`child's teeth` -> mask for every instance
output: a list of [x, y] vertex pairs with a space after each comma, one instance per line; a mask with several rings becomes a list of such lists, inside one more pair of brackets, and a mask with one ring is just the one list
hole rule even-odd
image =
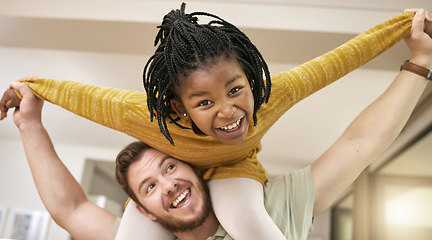
[[239, 126], [239, 124], [241, 120], [240, 118], [237, 122], [225, 127], [221, 127], [221, 129], [226, 130], [231, 130]]

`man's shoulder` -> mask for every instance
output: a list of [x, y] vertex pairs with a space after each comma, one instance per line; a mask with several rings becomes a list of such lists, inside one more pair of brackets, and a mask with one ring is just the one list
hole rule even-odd
[[297, 188], [297, 186], [305, 186], [309, 188], [315, 186], [311, 185], [313, 186], [310, 185], [313, 184], [313, 180], [310, 166], [307, 166], [307, 167], [300, 169], [294, 171], [286, 174], [277, 176], [272, 178], [266, 183], [264, 188], [267, 194], [271, 193], [277, 190], [290, 190], [293, 188]]
[[265, 185], [264, 194], [265, 207], [270, 216], [279, 228], [287, 238], [298, 239], [304, 239], [312, 228], [313, 210], [315, 195], [315, 190], [310, 165], [308, 167], [294, 171], [290, 173], [273, 178]]

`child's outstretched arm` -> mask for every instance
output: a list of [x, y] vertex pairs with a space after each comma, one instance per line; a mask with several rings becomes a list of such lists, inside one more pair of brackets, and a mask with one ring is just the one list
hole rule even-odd
[[[386, 91], [362, 112], [348, 127], [339, 139], [321, 156], [311, 165], [315, 186], [316, 200], [314, 206], [314, 214], [321, 212], [331, 205], [338, 195], [350, 185], [366, 167], [378, 157], [397, 137], [406, 123], [421, 95], [429, 82], [426, 78], [408, 71], [401, 71]], [[411, 52], [410, 62], [424, 68], [432, 69], [432, 14], [423, 10], [417, 10], [413, 19], [411, 33], [405, 40]], [[422, 28], [426, 24], [425, 32]]]
[[81, 187], [61, 161], [55, 151], [51, 141], [41, 121], [41, 113], [43, 101], [36, 98], [25, 84], [16, 82], [11, 85], [15, 90], [21, 91], [23, 98], [15, 112], [13, 117], [21, 135], [23, 145], [34, 181], [39, 194], [46, 208], [56, 223], [67, 231], [76, 239], [110, 239], [113, 228], [117, 218], [105, 210], [90, 202], [86, 197]]
[[100, 87], [89, 84], [71, 81], [64, 81], [49, 79], [44, 79], [32, 77], [18, 80], [27, 84], [35, 95], [39, 98], [55, 104], [87, 119], [113, 129], [128, 133], [129, 134], [127, 126], [129, 112], [133, 106], [137, 115], [143, 115], [142, 125], [148, 125], [149, 120], [146, 102], [146, 95], [143, 93], [111, 88]]
[[[150, 145], [155, 146], [164, 146], [166, 149], [172, 147], [169, 142], [165, 140], [159, 129], [157, 122], [151, 122], [146, 102], [146, 94], [141, 92], [95, 86], [90, 84], [71, 81], [65, 81], [50, 79], [45, 79], [32, 77], [18, 80], [28, 85], [33, 93], [40, 99], [53, 103], [71, 112], [107, 127], [125, 133]], [[20, 95], [19, 91], [11, 92], [9, 88], [5, 92], [0, 102], [0, 108], [1, 112], [0, 119], [5, 118], [9, 108], [15, 107], [20, 102], [16, 100], [16, 94]]]
[[[275, 121], [289, 109], [303, 99], [318, 91], [368, 62], [388, 49], [405, 37], [409, 32], [411, 26], [412, 12], [405, 12], [373, 27], [335, 49], [311, 60], [287, 72], [282, 72], [272, 76], [272, 90], [269, 101], [269, 107], [260, 110], [258, 118], [269, 114], [274, 116]], [[278, 111], [274, 111], [273, 105], [279, 105]]]

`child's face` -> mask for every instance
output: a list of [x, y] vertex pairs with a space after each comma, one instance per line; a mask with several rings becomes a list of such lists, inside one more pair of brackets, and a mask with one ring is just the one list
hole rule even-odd
[[[175, 88], [177, 95], [181, 101], [173, 100], [171, 102], [179, 117], [185, 119], [190, 118], [202, 132], [217, 139], [223, 143], [229, 145], [236, 145], [241, 143], [245, 139], [253, 114], [254, 101], [248, 80], [243, 70], [236, 59], [222, 57], [214, 62], [212, 62], [206, 66], [192, 72], [186, 77], [180, 78], [180, 85]], [[186, 118], [183, 113], [187, 114]]]

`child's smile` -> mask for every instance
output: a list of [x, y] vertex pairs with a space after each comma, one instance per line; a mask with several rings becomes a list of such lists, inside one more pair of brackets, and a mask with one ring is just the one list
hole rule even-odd
[[[184, 118], [190, 118], [201, 131], [207, 135], [211, 136], [228, 145], [235, 145], [239, 144], [245, 139], [253, 113], [254, 101], [247, 77], [236, 59], [220, 57], [216, 60], [192, 72], [186, 77], [181, 78], [179, 86], [176, 86], [176, 92], [182, 102], [173, 99], [172, 104], [179, 116]], [[185, 117], [184, 113], [188, 114]]]
[[241, 118], [239, 119], [234, 123], [227, 126], [220, 127], [220, 129], [226, 132], [232, 132], [238, 129], [239, 129], [239, 128], [241, 121], [244, 118]]

